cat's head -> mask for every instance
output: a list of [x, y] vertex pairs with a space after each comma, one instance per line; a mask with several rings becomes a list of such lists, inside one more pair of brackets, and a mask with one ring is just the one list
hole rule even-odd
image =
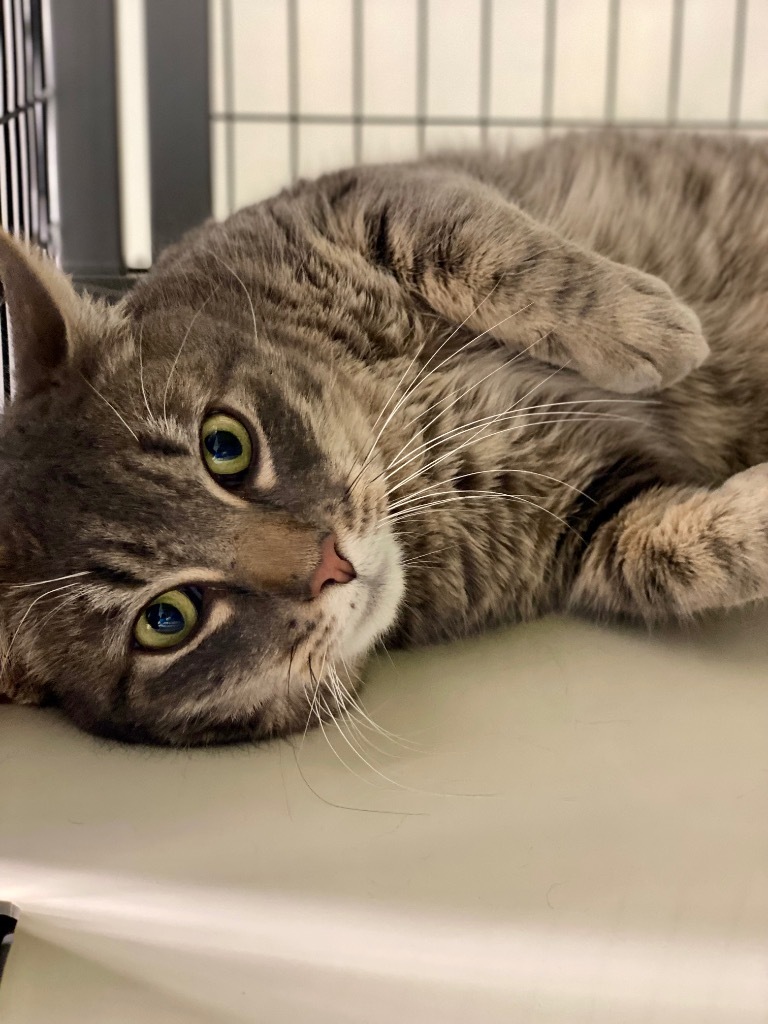
[[0, 269], [13, 331], [15, 395], [0, 428], [0, 696], [32, 703], [54, 701], [88, 731], [139, 742], [189, 744], [250, 739], [301, 729], [342, 706], [362, 658], [394, 622], [404, 586], [398, 546], [385, 521], [386, 496], [375, 454], [360, 477], [370, 445], [374, 396], [352, 369], [321, 357], [240, 313], [229, 317], [203, 293], [193, 302], [129, 318], [124, 309], [81, 298], [50, 262], [1, 235]]

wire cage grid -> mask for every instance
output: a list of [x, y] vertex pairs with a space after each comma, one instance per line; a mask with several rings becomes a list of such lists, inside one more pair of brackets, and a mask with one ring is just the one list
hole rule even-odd
[[[11, 232], [47, 248], [51, 248], [51, 185], [48, 166], [51, 84], [50, 49], [48, 43], [49, 25], [47, 0], [0, 0], [0, 224]], [[0, 360], [2, 364], [2, 402], [9, 395], [11, 381], [10, 327], [4, 303], [0, 302]]]
[[210, 0], [212, 56], [211, 109], [215, 212], [221, 216], [295, 178], [347, 163], [417, 155], [439, 145], [534, 141], [553, 132], [614, 124], [636, 129], [768, 132], [768, 5], [761, 0], [322, 0]]

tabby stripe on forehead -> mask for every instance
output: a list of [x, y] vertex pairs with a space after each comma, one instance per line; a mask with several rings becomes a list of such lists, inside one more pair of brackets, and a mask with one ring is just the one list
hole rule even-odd
[[139, 435], [139, 442], [141, 449], [145, 452], [152, 454], [158, 454], [166, 456], [188, 456], [192, 454], [189, 448], [170, 439], [162, 437], [146, 435]]
[[142, 587], [147, 585], [147, 580], [134, 574], [128, 570], [102, 565], [90, 565], [89, 572], [98, 579], [107, 583], [134, 588]]

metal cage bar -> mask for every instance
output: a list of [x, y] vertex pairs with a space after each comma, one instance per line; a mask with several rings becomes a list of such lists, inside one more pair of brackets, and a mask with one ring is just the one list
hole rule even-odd
[[[55, 248], [51, 237], [48, 153], [48, 129], [51, 94], [49, 89], [48, 12], [46, 0], [0, 0], [0, 53], [3, 70], [0, 74], [0, 223], [9, 232], [39, 244], [45, 248]], [[0, 363], [3, 404], [10, 395], [12, 379], [11, 325], [4, 302], [0, 298]]]

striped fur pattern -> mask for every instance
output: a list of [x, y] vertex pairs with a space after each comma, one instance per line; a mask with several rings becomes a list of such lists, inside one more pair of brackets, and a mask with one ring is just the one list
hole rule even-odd
[[[163, 253], [152, 270], [115, 308], [77, 297], [55, 267], [5, 238], [0, 266], [17, 341], [17, 396], [0, 427], [0, 581], [1, 691], [8, 700], [59, 704], [84, 729], [129, 741], [183, 745], [253, 739], [300, 731], [354, 703], [364, 659], [379, 641], [398, 646], [439, 642], [557, 609], [662, 622], [765, 597], [768, 592], [768, 173], [768, 144], [740, 139], [604, 134], [562, 137], [529, 152], [452, 154], [410, 164], [351, 169], [298, 185], [221, 223], [206, 223]], [[259, 452], [259, 470], [239, 493], [224, 490], [207, 474], [200, 453], [200, 423], [210, 409], [227, 409], [247, 424]], [[149, 599], [186, 583], [203, 592], [202, 623], [183, 646], [160, 653], [134, 649], [131, 627]], [[358, 577], [310, 596], [307, 582], [329, 531]]]

